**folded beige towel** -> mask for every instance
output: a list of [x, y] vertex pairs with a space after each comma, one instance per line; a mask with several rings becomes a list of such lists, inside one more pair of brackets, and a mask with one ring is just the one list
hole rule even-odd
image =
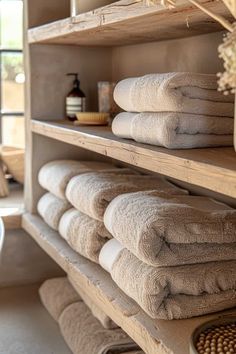
[[[236, 261], [224, 261], [172, 267], [155, 267], [147, 265], [134, 256], [131, 252], [124, 248], [122, 248], [117, 240], [111, 239], [102, 249], [100, 255], [100, 263], [105, 270], [109, 271], [116, 284], [129, 296], [133, 299], [153, 318], [167, 319], [180, 318], [185, 318], [217, 311], [236, 306]], [[190, 306], [193, 304], [198, 306]]]
[[182, 113], [161, 112], [157, 113], [131, 113], [123, 112], [116, 116], [112, 123], [112, 130], [115, 135], [122, 138], [134, 139], [137, 142], [160, 146], [161, 146], [171, 149], [182, 149], [203, 147], [226, 146], [233, 145], [233, 140], [234, 120], [231, 118], [226, 118], [210, 116], [205, 116]]
[[2, 164], [1, 163], [0, 161], [0, 198], [3, 197], [4, 197], [8, 196], [9, 192], [8, 184], [6, 179], [5, 176]]
[[58, 321], [61, 314], [65, 308], [73, 303], [77, 302], [81, 300], [78, 294], [71, 285], [66, 277], [62, 277], [60, 278], [54, 278], [46, 280], [41, 286], [39, 290], [40, 299], [47, 310], [54, 319]]
[[77, 210], [73, 208], [65, 213], [62, 217], [59, 224], [59, 233], [68, 243], [75, 251], [94, 262], [98, 263], [98, 259], [100, 251], [104, 244], [112, 237], [105, 227], [103, 222], [93, 219]]
[[212, 199], [205, 197], [190, 196], [166, 197], [160, 197], [154, 190], [153, 192], [141, 192], [122, 195], [114, 199], [109, 205], [104, 216], [104, 222], [106, 227], [115, 238], [141, 260], [147, 264], [159, 266], [171, 266], [175, 265], [224, 260], [236, 260], [236, 210], [224, 204], [217, 202]]
[[55, 160], [57, 161], [52, 161], [46, 164], [40, 169], [38, 177], [39, 184], [44, 188], [58, 197], [64, 199], [65, 197], [65, 190], [67, 185], [71, 178], [77, 175], [95, 170], [101, 170], [112, 169], [115, 167], [108, 163], [103, 162], [87, 161], [60, 160]]
[[187, 192], [179, 188], [168, 182], [163, 178], [144, 175], [117, 175], [105, 173], [95, 173], [89, 173], [74, 177], [70, 181], [66, 190], [66, 195], [68, 199], [75, 208], [95, 219], [103, 221], [103, 215], [109, 203], [117, 196], [121, 194], [143, 190], [150, 190], [155, 189], [168, 194], [186, 194]]
[[86, 305], [87, 305], [90, 310], [95, 318], [97, 318], [104, 328], [108, 329], [112, 329], [119, 328], [119, 326], [111, 320], [111, 318], [106, 315], [94, 302], [92, 298], [92, 297], [89, 296], [90, 294], [83, 291], [83, 290], [78, 284], [72, 277], [69, 277], [69, 280], [72, 285], [79, 294], [82, 299]]
[[45, 193], [40, 199], [38, 203], [37, 208], [38, 212], [44, 220], [49, 226], [55, 230], [58, 230], [59, 224], [60, 219], [62, 216], [67, 210], [71, 208], [71, 206], [69, 202], [65, 200], [61, 199], [50, 193]]
[[113, 349], [120, 350], [119, 353], [125, 352], [132, 349], [138, 349], [137, 345], [132, 340], [123, 330], [119, 329], [110, 330], [104, 329], [97, 319], [92, 314], [86, 305], [82, 302], [78, 302], [67, 307], [60, 316], [59, 321], [61, 332], [67, 344], [74, 354], [111, 354]]
[[198, 74], [184, 72], [180, 73], [171, 72], [173, 73], [155, 74], [149, 74], [142, 77], [125, 79], [118, 83], [114, 91], [114, 98], [116, 102], [123, 110], [131, 112], [179, 112], [206, 115], [233, 117], [234, 113], [233, 95], [228, 96], [228, 97], [217, 91], [217, 79], [216, 75]]

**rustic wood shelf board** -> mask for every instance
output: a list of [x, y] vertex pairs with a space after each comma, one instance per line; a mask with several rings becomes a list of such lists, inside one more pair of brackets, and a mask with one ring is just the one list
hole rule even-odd
[[[187, 320], [172, 321], [154, 320], [144, 313], [136, 303], [122, 292], [115, 284], [108, 273], [103, 270], [100, 266], [86, 259], [74, 252], [60, 236], [46, 225], [39, 216], [29, 214], [24, 214], [23, 219], [23, 227], [48, 254], [53, 258], [76, 283], [80, 287], [91, 296], [98, 306], [130, 335], [142, 348], [148, 354], [189, 354], [189, 340], [191, 333], [195, 327], [217, 315], [204, 316]], [[233, 309], [226, 312], [232, 313]]]
[[31, 127], [33, 132], [39, 134], [101, 154], [130, 164], [150, 171], [155, 172], [217, 192], [232, 197], [236, 197], [236, 154], [232, 148], [214, 148], [202, 149], [180, 150], [170, 150], [149, 145], [136, 143], [130, 140], [120, 139], [114, 136], [109, 127], [76, 127], [72, 124], [63, 122], [65, 123], [32, 120]]
[[[204, 13], [194, 6], [187, 0], [177, 0], [177, 6], [173, 9], [168, 9], [160, 5], [155, 5], [147, 6], [143, 0], [122, 0], [115, 3], [93, 11], [73, 17], [61, 20], [42, 26], [29, 29], [28, 34], [29, 43], [67, 44], [76, 45], [101, 46], [112, 46], [146, 42], [191, 36], [223, 30], [223, 27]], [[230, 12], [222, 1], [212, 0], [198, 0], [208, 8], [228, 19], [232, 19]]]

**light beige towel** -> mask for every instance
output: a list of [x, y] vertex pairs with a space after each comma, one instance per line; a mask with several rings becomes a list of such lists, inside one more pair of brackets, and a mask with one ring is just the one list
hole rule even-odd
[[122, 195], [114, 199], [109, 205], [104, 216], [104, 222], [106, 227], [115, 238], [141, 260], [147, 264], [159, 266], [171, 266], [175, 265], [224, 260], [236, 260], [236, 210], [224, 204], [217, 202], [210, 198], [193, 196], [160, 197], [156, 191], [150, 192], [141, 192]]
[[69, 202], [65, 200], [61, 199], [50, 193], [45, 193], [40, 199], [38, 203], [37, 208], [38, 212], [46, 223], [52, 228], [55, 230], [58, 230], [59, 224], [60, 219], [62, 216], [67, 210], [71, 208], [71, 206]]
[[39, 184], [45, 189], [52, 193], [58, 197], [64, 199], [65, 197], [65, 190], [67, 185], [71, 178], [77, 175], [95, 170], [101, 170], [112, 169], [115, 167], [109, 163], [102, 162], [88, 161], [59, 160], [55, 160], [57, 161], [52, 161], [46, 164], [40, 169], [38, 177]]
[[186, 194], [187, 192], [179, 188], [168, 182], [163, 178], [144, 175], [118, 175], [103, 173], [89, 173], [74, 177], [70, 181], [66, 190], [66, 195], [71, 204], [77, 209], [95, 219], [103, 221], [103, 215], [109, 203], [118, 195], [130, 192], [157, 189], [160, 193], [175, 194]]
[[97, 318], [104, 328], [108, 329], [112, 329], [119, 328], [119, 326], [111, 320], [111, 318], [104, 313], [94, 302], [92, 298], [92, 297], [89, 296], [90, 294], [83, 291], [83, 290], [75, 280], [71, 277], [69, 277], [69, 280], [72, 285], [79, 294], [82, 299], [84, 302], [88, 307], [92, 313], [95, 318]]
[[1, 163], [0, 161], [0, 198], [3, 197], [7, 197], [9, 194], [9, 190], [7, 180], [6, 180], [2, 164]]
[[199, 74], [184, 72], [180, 73], [172, 72], [173, 73], [155, 74], [149, 74], [142, 77], [130, 78], [120, 81], [115, 88], [114, 93], [114, 98], [116, 102], [123, 110], [131, 112], [179, 112], [203, 115], [233, 117], [234, 111], [233, 96], [225, 96], [221, 93], [217, 91], [217, 79], [216, 75]]
[[57, 321], [58, 321], [61, 314], [67, 306], [71, 305], [71, 304], [76, 302], [81, 301], [80, 297], [71, 285], [66, 277], [62, 277], [60, 278], [54, 278], [46, 280], [41, 286], [39, 290], [40, 299], [43, 304], [52, 317]]
[[123, 330], [119, 329], [110, 330], [104, 329], [100, 323], [92, 314], [86, 305], [82, 301], [77, 303], [73, 304], [66, 308], [61, 315], [59, 321], [61, 332], [67, 344], [74, 354], [111, 354], [114, 349], [126, 352], [130, 349], [134, 348], [138, 349], [137, 345], [132, 340]]
[[234, 120], [231, 118], [226, 118], [210, 116], [205, 116], [182, 113], [161, 112], [159, 113], [131, 113], [123, 112], [116, 116], [112, 123], [112, 131], [117, 137], [132, 139], [137, 142], [160, 146], [172, 149], [184, 149], [204, 147], [225, 146], [233, 145], [233, 138]]
[[121, 246], [117, 240], [111, 239], [102, 249], [100, 255], [100, 263], [111, 275], [116, 284], [129, 296], [136, 301], [145, 312], [153, 318], [165, 319], [186, 318], [222, 310], [236, 306], [236, 261], [224, 261], [172, 267], [155, 267], [147, 265], [134, 256], [131, 252]]
[[100, 251], [104, 244], [112, 237], [105, 227], [103, 222], [93, 219], [77, 210], [73, 208], [65, 212], [60, 221], [59, 226], [59, 233], [68, 243], [75, 251], [94, 262], [99, 263], [98, 259]]

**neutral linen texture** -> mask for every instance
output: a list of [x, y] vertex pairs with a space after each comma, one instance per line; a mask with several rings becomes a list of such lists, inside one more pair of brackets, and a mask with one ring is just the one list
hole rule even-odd
[[60, 316], [59, 321], [61, 332], [67, 344], [74, 354], [109, 354], [109, 351], [113, 349], [123, 349], [124, 353], [133, 348], [138, 348], [136, 344], [132, 340], [123, 330], [119, 329], [108, 330], [103, 328], [99, 321], [94, 317], [86, 305], [82, 302], [78, 302], [67, 307]]
[[[170, 267], [155, 267], [147, 265], [141, 261], [126, 249], [121, 249], [119, 255], [115, 254], [110, 273], [116, 284], [129, 296], [136, 301], [145, 312], [153, 318], [165, 319], [186, 318], [222, 310], [236, 305], [236, 261], [225, 261]], [[114, 242], [114, 240], [109, 240], [108, 242]], [[193, 302], [197, 305], [193, 307]], [[103, 246], [108, 248], [108, 245]]]
[[98, 259], [99, 253], [101, 249], [108, 239], [112, 238], [112, 236], [105, 227], [103, 222], [93, 219], [85, 214], [73, 208], [65, 212], [60, 221], [59, 226], [59, 231], [60, 235], [64, 238], [71, 247], [75, 251], [94, 262], [98, 263]]
[[74, 289], [66, 277], [62, 277], [58, 278], [54, 278], [46, 280], [41, 286], [39, 290], [40, 299], [44, 306], [53, 318], [58, 321], [61, 314], [67, 306], [78, 301], [82, 301], [79, 295]]
[[38, 212], [46, 223], [52, 228], [55, 230], [58, 230], [59, 223], [60, 219], [62, 216], [67, 210], [71, 208], [71, 206], [69, 202], [65, 200], [61, 199], [50, 193], [45, 193], [40, 199], [37, 205], [37, 208]]
[[91, 297], [85, 292], [83, 290], [79, 285], [73, 278], [74, 277], [69, 277], [69, 280], [72, 285], [79, 294], [82, 299], [86, 305], [87, 305], [91, 312], [92, 312], [93, 316], [97, 318], [104, 328], [108, 329], [112, 329], [119, 328], [119, 326], [111, 320], [111, 318], [95, 304]]
[[116, 116], [112, 123], [112, 131], [116, 136], [135, 140], [136, 142], [165, 147], [171, 149], [181, 149], [206, 147], [227, 146], [233, 145], [233, 139], [234, 121], [232, 118], [196, 115], [183, 113], [160, 112], [158, 113], [133, 113], [123, 112]]
[[117, 84], [114, 91], [114, 98], [116, 102], [123, 110], [131, 112], [176, 112], [189, 113], [203, 115], [233, 117], [234, 113], [233, 95], [226, 96], [217, 91], [217, 79], [216, 75], [201, 74], [184, 72], [171, 72], [173, 73], [153, 74], [149, 74], [142, 77], [124, 79]]
[[113, 164], [103, 162], [87, 161], [62, 160], [56, 160], [45, 164], [39, 171], [38, 179], [39, 183], [42, 187], [55, 195], [60, 198], [65, 199], [65, 190], [68, 183], [71, 178], [77, 175], [95, 170], [102, 170], [114, 168]]
[[67, 187], [66, 192], [67, 198], [74, 207], [92, 218], [102, 221], [104, 213], [109, 203], [118, 195], [130, 192], [157, 189], [160, 193], [175, 194], [188, 194], [185, 190], [179, 188], [168, 182], [163, 178], [153, 176], [141, 175], [123, 175], [103, 173], [98, 173], [94, 172], [85, 174], [72, 178]]
[[205, 197], [192, 196], [160, 197], [156, 191], [150, 192], [140, 192], [121, 195], [115, 198], [109, 205], [104, 216], [104, 222], [106, 227], [115, 238], [141, 260], [147, 264], [159, 266], [172, 266], [176, 265], [225, 260], [236, 260], [236, 210], [224, 204]]

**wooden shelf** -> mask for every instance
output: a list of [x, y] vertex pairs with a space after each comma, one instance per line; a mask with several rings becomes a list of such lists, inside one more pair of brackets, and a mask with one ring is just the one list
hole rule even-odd
[[[53, 258], [56, 263], [70, 276], [74, 279], [75, 283], [85, 291], [91, 295], [98, 306], [120, 326], [138, 343], [147, 354], [189, 354], [189, 339], [194, 328], [207, 320], [216, 316], [216, 314], [185, 320], [163, 321], [165, 320], [154, 320], [144, 313], [136, 303], [122, 292], [115, 284], [108, 273], [103, 270], [100, 266], [86, 259], [74, 252], [62, 238], [54, 231], [45, 224], [40, 217], [30, 214], [23, 214], [23, 227], [34, 239], [46, 253]], [[232, 313], [233, 309], [226, 312]]]
[[[108, 46], [123, 45], [148, 42], [167, 39], [179, 38], [223, 30], [223, 27], [204, 13], [194, 6], [190, 4], [188, 0], [177, 0], [177, 6], [173, 9], [167, 9], [160, 5], [152, 5], [148, 7], [143, 1], [137, 0], [122, 0], [102, 8], [70, 18], [61, 20], [42, 26], [33, 28], [28, 31], [28, 39], [30, 43], [64, 44], [97, 46]], [[207, 8], [213, 10], [217, 13], [224, 16], [228, 19], [232, 19], [230, 12], [222, 1], [214, 0], [199, 0], [199, 2], [204, 4]]]
[[130, 164], [150, 171], [155, 172], [217, 192], [232, 197], [236, 197], [236, 154], [232, 148], [214, 148], [202, 149], [180, 150], [170, 150], [149, 145], [136, 143], [130, 140], [120, 139], [114, 136], [109, 127], [75, 127], [73, 124], [56, 122], [40, 121], [33, 120], [31, 123], [31, 128], [33, 132], [39, 134], [101, 154]]

